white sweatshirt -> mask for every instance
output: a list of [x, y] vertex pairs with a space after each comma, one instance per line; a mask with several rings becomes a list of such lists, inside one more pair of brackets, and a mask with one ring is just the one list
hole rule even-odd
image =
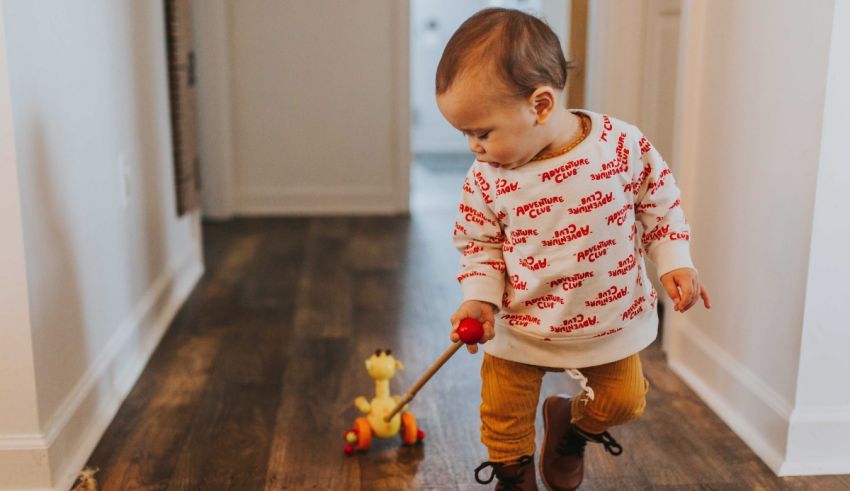
[[[680, 204], [680, 193], [665, 161], [636, 127], [604, 115], [582, 110], [592, 119], [591, 130], [585, 140], [565, 155], [507, 170], [474, 161], [465, 179], [453, 240], [462, 255], [459, 279], [465, 300], [479, 300], [501, 306], [496, 313], [495, 338], [482, 346], [487, 353], [505, 359], [546, 367], [579, 368], [617, 361], [646, 347], [656, 338], [658, 321], [656, 311], [657, 294], [646, 275], [643, 255], [645, 250], [661, 275], [678, 268], [693, 267], [689, 251], [689, 229]], [[636, 219], [642, 223], [642, 233], [639, 237]]]

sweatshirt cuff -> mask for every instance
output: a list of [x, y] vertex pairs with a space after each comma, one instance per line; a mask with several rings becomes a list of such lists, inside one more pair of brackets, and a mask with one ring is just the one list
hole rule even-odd
[[474, 300], [486, 302], [493, 304], [497, 310], [500, 309], [504, 288], [504, 283], [488, 277], [469, 277], [462, 281], [461, 285], [464, 301], [470, 300]]
[[655, 263], [657, 272], [659, 278], [670, 271], [681, 268], [691, 268], [696, 270], [690, 257], [689, 242], [685, 240], [673, 240], [656, 243], [650, 253], [650, 258]]

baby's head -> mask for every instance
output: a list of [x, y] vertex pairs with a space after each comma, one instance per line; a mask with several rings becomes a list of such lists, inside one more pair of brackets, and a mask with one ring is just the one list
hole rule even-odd
[[436, 76], [437, 105], [448, 121], [466, 135], [471, 149], [480, 160], [507, 168], [515, 168], [525, 164], [550, 142], [552, 131], [544, 126], [561, 106], [561, 98], [566, 82], [568, 65], [564, 57], [557, 35], [540, 19], [516, 10], [493, 8], [480, 11], [465, 21], [449, 40], [438, 66]]

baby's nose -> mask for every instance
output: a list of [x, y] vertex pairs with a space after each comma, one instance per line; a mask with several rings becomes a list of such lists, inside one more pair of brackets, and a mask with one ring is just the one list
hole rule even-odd
[[481, 154], [486, 153], [484, 149], [475, 139], [470, 137], [469, 139], [468, 137], [468, 143], [469, 147], [472, 152], [477, 154]]

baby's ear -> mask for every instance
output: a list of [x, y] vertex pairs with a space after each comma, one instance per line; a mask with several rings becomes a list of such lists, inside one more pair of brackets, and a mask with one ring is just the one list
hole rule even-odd
[[401, 369], [401, 370], [405, 369], [405, 368], [403, 364], [400, 360], [396, 360], [396, 368]]
[[533, 107], [533, 111], [536, 116], [537, 124], [543, 124], [548, 120], [557, 103], [557, 97], [553, 88], [548, 86], [541, 86], [536, 89], [529, 98], [529, 101]]

